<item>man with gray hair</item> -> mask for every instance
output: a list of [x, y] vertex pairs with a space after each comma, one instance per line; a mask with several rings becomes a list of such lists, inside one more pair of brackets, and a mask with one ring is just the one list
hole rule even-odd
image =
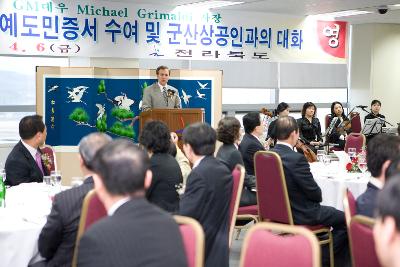
[[109, 136], [103, 133], [92, 133], [82, 138], [79, 144], [79, 161], [81, 170], [85, 179], [82, 185], [70, 189], [57, 194], [54, 198], [53, 204], [50, 215], [47, 218], [47, 222], [40, 233], [38, 245], [40, 254], [47, 260], [33, 266], [71, 266], [81, 211], [83, 200], [85, 196], [90, 190], [94, 188], [94, 182], [92, 176], [91, 163], [97, 151], [112, 140]]

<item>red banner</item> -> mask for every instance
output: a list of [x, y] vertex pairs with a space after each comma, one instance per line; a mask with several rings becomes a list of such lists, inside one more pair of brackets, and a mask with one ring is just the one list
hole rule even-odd
[[346, 42], [347, 22], [341, 21], [317, 21], [317, 34], [319, 39], [319, 43], [323, 51], [335, 57], [342, 58], [346, 58]]

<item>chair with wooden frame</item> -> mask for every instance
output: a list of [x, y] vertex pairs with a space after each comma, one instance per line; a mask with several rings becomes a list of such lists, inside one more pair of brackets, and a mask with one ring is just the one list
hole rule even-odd
[[81, 215], [77, 235], [75, 247], [72, 264], [73, 267], [77, 266], [78, 245], [80, 239], [84, 233], [88, 228], [90, 226], [97, 221], [106, 216], [107, 216], [107, 212], [103, 204], [98, 197], [94, 189], [87, 193], [83, 201]]
[[[321, 266], [320, 254], [321, 254], [317, 238], [312, 232], [304, 227], [265, 222], [261, 222], [252, 226], [246, 235], [244, 241], [240, 259], [240, 267], [253, 267], [276, 266], [317, 267]], [[285, 235], [279, 235], [275, 233], [281, 233]]]
[[203, 267], [204, 263], [205, 236], [202, 228], [200, 224], [194, 219], [189, 217], [176, 215], [173, 217], [179, 226], [182, 237], [183, 242], [188, 263], [188, 267]]
[[343, 206], [345, 215], [346, 223], [347, 227], [349, 227], [350, 223], [352, 217], [356, 215], [356, 201], [353, 195], [349, 189], [347, 188], [344, 189], [343, 200]]
[[232, 192], [229, 211], [229, 246], [230, 248], [232, 242], [233, 232], [235, 226], [237, 215], [239, 205], [243, 186], [245, 172], [244, 167], [240, 165], [236, 165], [232, 172], [233, 179], [233, 183]]
[[375, 222], [374, 219], [361, 215], [357, 215], [352, 217], [348, 231], [350, 248], [353, 266], [354, 267], [379, 267], [380, 265], [375, 249], [375, 243], [373, 235], [373, 226]]
[[[294, 224], [286, 183], [282, 162], [280, 157], [277, 153], [270, 151], [257, 151], [254, 156], [255, 169], [257, 182], [257, 196], [259, 211], [259, 215], [260, 221], [269, 221], [292, 225]], [[321, 225], [299, 225], [310, 230], [320, 238], [319, 243], [321, 245], [329, 244], [330, 262], [330, 266], [334, 267], [333, 239], [330, 227]]]

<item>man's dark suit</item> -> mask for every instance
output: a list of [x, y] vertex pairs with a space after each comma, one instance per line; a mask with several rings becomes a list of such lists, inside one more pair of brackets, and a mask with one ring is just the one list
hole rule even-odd
[[94, 187], [93, 178], [89, 176], [82, 185], [62, 192], [58, 194], [54, 197], [53, 205], [50, 213], [47, 218], [47, 222], [40, 233], [38, 245], [40, 254], [47, 260], [47, 266], [71, 266], [73, 254], [81, 212], [84, 196]]
[[245, 168], [247, 174], [251, 175], [255, 175], [254, 168], [254, 155], [257, 151], [261, 151], [265, 150], [265, 149], [258, 139], [254, 136], [250, 134], [246, 133], [243, 137], [243, 138], [239, 146], [239, 150], [242, 155], [243, 160]]
[[150, 160], [151, 165], [150, 168], [153, 174], [152, 179], [151, 185], [146, 191], [146, 196], [148, 200], [152, 203], [169, 212], [177, 212], [179, 205], [179, 196], [176, 190], [178, 185], [182, 183], [183, 180], [181, 170], [177, 162], [174, 157], [169, 154], [165, 153], [157, 153], [153, 154]]
[[[322, 199], [321, 189], [315, 181], [310, 170], [309, 164], [303, 154], [298, 153], [286, 145], [278, 144], [271, 150], [275, 152], [281, 157], [293, 218], [295, 224], [322, 225], [333, 227], [333, 232], [334, 248], [335, 254], [340, 253], [342, 257], [347, 257], [347, 234], [344, 213], [332, 207], [319, 205]], [[340, 260], [348, 260], [343, 258]]]
[[205, 233], [205, 238], [206, 242], [205, 249], [205, 267], [225, 267], [229, 265], [229, 250], [228, 246], [229, 224], [229, 209], [232, 192], [233, 179], [230, 171], [225, 165], [212, 156], [206, 156], [201, 161], [199, 165], [192, 170], [187, 180], [186, 190], [181, 200], [179, 214], [194, 218], [201, 224]]
[[[8, 156], [6, 162], [5, 166], [6, 174], [6, 184], [12, 186], [17, 185], [21, 183], [38, 182], [43, 182], [43, 175], [36, 162], [26, 147], [25, 147], [20, 140], [15, 146]], [[42, 162], [42, 167], [44, 171], [44, 175], [49, 175], [49, 172]]]
[[367, 188], [366, 191], [357, 198], [357, 203], [356, 201], [357, 207], [357, 214], [363, 215], [366, 216], [373, 218], [376, 205], [376, 201], [378, 193], [381, 190], [370, 182], [367, 184]]
[[143, 198], [134, 198], [120, 206], [111, 217], [109, 216], [95, 223], [85, 232], [80, 241], [78, 248], [78, 266], [105, 267], [121, 266], [140, 267], [152, 267], [171, 266], [178, 267], [187, 266], [187, 261], [179, 227], [168, 213], [151, 204]]
[[[231, 173], [237, 164], [244, 166], [243, 160], [241, 154], [238, 150], [234, 144], [223, 144], [219, 149], [217, 153], [216, 157], [224, 163], [229, 169]], [[240, 201], [240, 206], [256, 205], [257, 203], [256, 193], [250, 190], [256, 187], [255, 180], [255, 176], [246, 174], [244, 180], [243, 188]]]

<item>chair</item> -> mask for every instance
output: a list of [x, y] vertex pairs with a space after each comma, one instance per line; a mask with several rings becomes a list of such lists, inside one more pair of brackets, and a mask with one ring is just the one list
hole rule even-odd
[[[316, 236], [310, 231], [304, 227], [284, 225], [280, 224], [261, 222], [251, 227], [245, 238], [241, 254], [240, 263], [240, 267], [253, 267], [276, 266], [316, 267], [320, 266], [320, 249]], [[272, 232], [284, 233], [286, 235], [277, 235]]]
[[75, 267], [77, 264], [78, 247], [79, 241], [82, 236], [87, 229], [94, 223], [104, 217], [107, 216], [107, 212], [103, 204], [98, 197], [94, 189], [87, 193], [83, 201], [82, 209], [79, 224], [76, 241], [73, 259], [72, 266]]
[[233, 232], [235, 225], [238, 209], [242, 191], [245, 171], [243, 166], [239, 165], [236, 165], [232, 172], [233, 179], [233, 183], [232, 192], [229, 210], [229, 246], [231, 245], [232, 241]]
[[[249, 205], [251, 206], [247, 206], [239, 207], [238, 210], [237, 214], [236, 221], [241, 220], [249, 220], [255, 222], [253, 223], [257, 223], [259, 221], [258, 216], [258, 205]], [[242, 229], [247, 228], [247, 225], [243, 225], [241, 226], [235, 225], [235, 229], [237, 230], [236, 240], [238, 239]]]
[[53, 148], [49, 145], [44, 145], [44, 146], [40, 148], [42, 155], [42, 159], [44, 154], [49, 160], [49, 166], [46, 166], [47, 169], [48, 167], [49, 173], [52, 171], [57, 170], [57, 164], [56, 155]]
[[346, 140], [345, 147], [344, 149], [347, 154], [348, 150], [349, 147], [356, 148], [356, 152], [359, 153], [361, 152], [366, 143], [366, 139], [364, 134], [358, 133], [351, 133], [347, 136]]
[[344, 188], [343, 200], [343, 204], [346, 222], [347, 227], [349, 228], [350, 222], [352, 217], [356, 215], [356, 201], [353, 195], [349, 189], [347, 187], [345, 190]]
[[351, 128], [353, 133], [360, 133], [362, 128], [361, 126], [361, 122], [360, 115], [358, 112], [352, 112], [354, 113], [351, 117]]
[[[283, 167], [280, 156], [277, 153], [269, 151], [257, 151], [254, 157], [256, 177], [257, 195], [259, 210], [259, 215], [260, 221], [269, 221], [292, 225], [294, 224], [286, 183]], [[332, 234], [329, 227], [318, 225], [300, 225], [309, 229], [316, 235], [324, 234], [328, 238], [323, 238], [319, 241], [320, 245], [329, 244], [330, 258], [330, 266], [334, 267], [333, 241]]]
[[380, 266], [375, 249], [375, 246], [372, 229], [374, 224], [374, 220], [368, 217], [360, 215], [356, 215], [351, 219], [350, 226], [348, 230], [349, 238], [350, 248], [352, 259], [353, 267], [378, 267]]
[[174, 218], [179, 226], [183, 241], [188, 262], [188, 267], [203, 267], [204, 263], [204, 256], [205, 238], [203, 230], [200, 224], [195, 220], [191, 218], [183, 216], [175, 215]]
[[325, 128], [326, 130], [329, 126], [331, 118], [331, 114], [326, 114], [325, 117]]

